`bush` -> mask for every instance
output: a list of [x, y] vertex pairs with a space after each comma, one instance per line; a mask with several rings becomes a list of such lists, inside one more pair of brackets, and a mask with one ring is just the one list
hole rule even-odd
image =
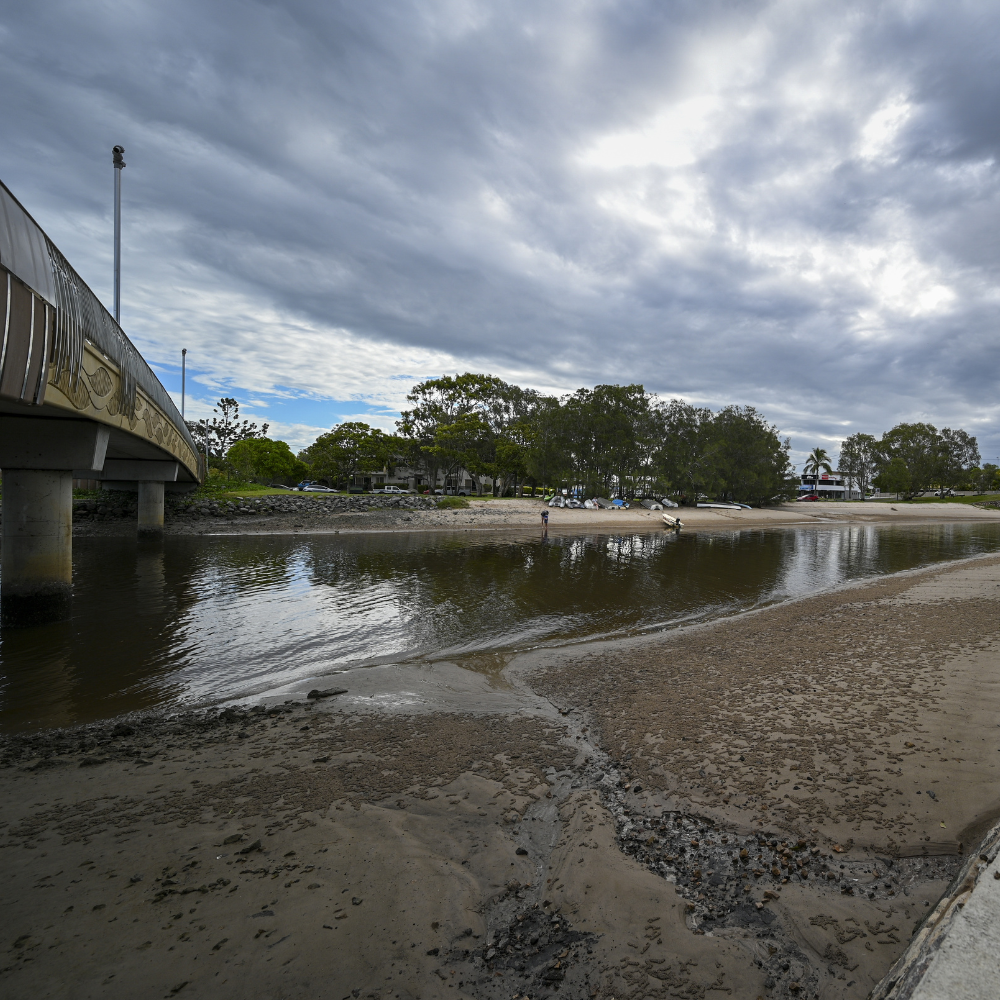
[[470, 508], [470, 503], [465, 497], [457, 496], [444, 496], [439, 499], [436, 504], [438, 509], [449, 509]]

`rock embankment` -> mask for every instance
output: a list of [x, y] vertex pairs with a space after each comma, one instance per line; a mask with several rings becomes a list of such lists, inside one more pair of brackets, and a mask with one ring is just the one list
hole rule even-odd
[[[338, 514], [388, 510], [433, 510], [436, 502], [435, 498], [413, 495], [354, 495], [348, 496], [291, 494], [232, 500], [166, 496], [164, 513], [165, 521], [217, 520], [256, 516]], [[74, 522], [82, 523], [108, 521], [135, 517], [137, 513], [136, 494], [109, 491], [99, 499], [74, 501]]]

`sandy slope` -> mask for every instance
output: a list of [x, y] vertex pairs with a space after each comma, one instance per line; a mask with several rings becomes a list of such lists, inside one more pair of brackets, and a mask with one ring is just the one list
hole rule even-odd
[[390, 666], [340, 675], [346, 694], [254, 711], [133, 720], [4, 740], [0, 777], [2, 990], [15, 997], [500, 997], [561, 995], [571, 997], [863, 997], [897, 956], [977, 834], [1000, 810], [1000, 614], [1000, 558], [990, 557], [905, 575], [667, 635], [524, 654], [491, 682], [451, 664], [429, 664], [418, 679]]

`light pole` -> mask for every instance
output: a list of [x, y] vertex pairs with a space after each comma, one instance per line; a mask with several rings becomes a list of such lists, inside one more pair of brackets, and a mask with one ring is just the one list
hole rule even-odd
[[185, 347], [182, 351], [182, 405], [181, 409], [182, 421], [185, 416], [185, 398], [186, 376], [186, 355], [187, 351]]
[[120, 324], [120, 291], [121, 269], [121, 172], [126, 166], [123, 156], [124, 148], [117, 144], [113, 149], [113, 164], [115, 172], [114, 207], [114, 320]]

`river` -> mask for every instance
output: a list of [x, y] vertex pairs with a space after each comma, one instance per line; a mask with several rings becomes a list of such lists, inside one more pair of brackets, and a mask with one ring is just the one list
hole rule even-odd
[[1000, 524], [965, 524], [820, 526], [683, 533], [586, 534], [484, 533], [475, 537], [444, 533], [169, 537], [152, 545], [118, 538], [81, 538], [74, 542], [74, 602], [72, 618], [66, 622], [0, 633], [0, 728], [8, 732], [81, 723], [141, 710], [205, 705], [281, 692], [289, 686], [349, 666], [448, 658], [476, 669], [493, 670], [514, 650], [673, 627], [822, 591], [848, 582], [1000, 549]]

